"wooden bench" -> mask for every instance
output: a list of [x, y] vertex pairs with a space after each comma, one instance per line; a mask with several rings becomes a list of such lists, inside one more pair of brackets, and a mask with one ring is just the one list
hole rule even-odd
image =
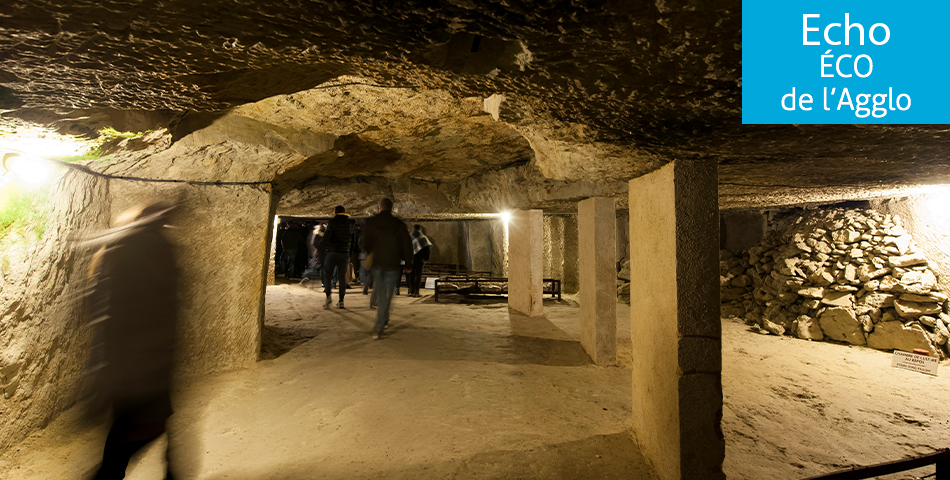
[[[461, 294], [502, 295], [508, 296], [508, 277], [488, 277], [461, 275], [449, 275], [435, 279], [435, 301], [439, 302], [439, 295], [448, 293]], [[561, 300], [561, 281], [557, 279], [542, 279], [542, 293]]]

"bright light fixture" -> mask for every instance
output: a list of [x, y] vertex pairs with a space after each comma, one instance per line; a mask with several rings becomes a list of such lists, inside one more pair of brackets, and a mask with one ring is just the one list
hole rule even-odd
[[72, 156], [80, 155], [88, 151], [93, 142], [71, 135], [62, 135], [46, 127], [21, 122], [11, 126], [13, 133], [0, 132], [0, 151], [11, 151], [18, 152], [24, 155], [44, 158]]
[[44, 159], [28, 157], [15, 154], [6, 154], [3, 158], [3, 166], [9, 173], [4, 176], [11, 175], [21, 184], [29, 188], [36, 188], [45, 184], [51, 179], [54, 173], [53, 165]]
[[507, 212], [502, 212], [500, 213], [500, 217], [506, 225], [511, 219], [511, 213], [506, 211]]

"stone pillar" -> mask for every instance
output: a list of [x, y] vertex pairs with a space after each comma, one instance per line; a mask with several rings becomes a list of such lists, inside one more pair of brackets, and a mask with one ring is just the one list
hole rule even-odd
[[543, 215], [541, 210], [533, 210], [525, 211], [517, 210], [512, 212], [509, 224], [508, 289], [508, 300], [509, 308], [528, 316], [541, 316], [543, 312], [542, 297], [543, 261]]
[[655, 467], [660, 479], [725, 479], [722, 469], [725, 447], [722, 431], [721, 342], [718, 288], [718, 220], [717, 165], [713, 162], [677, 161], [629, 182], [629, 201], [631, 276], [639, 280], [635, 293], [631, 292], [633, 415], [633, 432], [644, 456]]
[[576, 216], [569, 216], [564, 218], [564, 240], [562, 293], [571, 294], [578, 293], [579, 289], [579, 282], [578, 225], [578, 220]]
[[578, 207], [578, 227], [581, 324], [581, 344], [596, 364], [613, 364], [616, 360], [616, 310], [617, 298], [616, 275], [616, 209], [612, 198], [597, 197], [581, 201]]

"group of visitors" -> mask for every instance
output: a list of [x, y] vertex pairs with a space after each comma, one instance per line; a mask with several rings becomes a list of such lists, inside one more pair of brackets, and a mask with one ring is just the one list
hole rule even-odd
[[304, 278], [311, 279], [319, 278], [315, 264], [316, 259], [320, 257], [317, 250], [320, 241], [327, 227], [324, 223], [287, 221], [280, 224], [276, 235], [276, 273], [288, 279]]
[[[173, 413], [170, 398], [177, 309], [178, 274], [172, 245], [164, 235], [163, 228], [176, 206], [165, 202], [155, 202], [131, 209], [120, 216], [115, 227], [87, 241], [86, 245], [98, 248], [89, 271], [90, 287], [86, 300], [94, 339], [88, 367], [90, 378], [86, 400], [88, 418], [97, 418], [110, 409], [113, 414], [113, 421], [103, 448], [102, 462], [95, 474], [96, 479], [123, 479], [131, 457], [144, 446], [165, 432], [167, 418]], [[280, 263], [285, 276], [293, 278], [300, 266], [299, 260], [313, 254], [322, 274], [326, 309], [332, 305], [332, 282], [335, 275], [339, 286], [337, 307], [344, 308], [348, 267], [353, 276], [358, 269], [366, 294], [371, 287], [377, 309], [373, 332], [373, 339], [382, 338], [389, 319], [391, 301], [404, 270], [409, 274], [410, 295], [418, 296], [422, 269], [432, 244], [417, 224], [411, 235], [404, 223], [392, 215], [393, 201], [383, 198], [378, 205], [378, 213], [367, 220], [362, 230], [349, 216], [342, 205], [335, 208], [335, 216], [325, 225], [312, 225], [314, 236], [308, 243], [299, 226], [282, 225]], [[170, 471], [165, 478], [173, 478]]]
[[[423, 265], [429, 259], [432, 243], [424, 233], [420, 225], [415, 225], [411, 235], [403, 221], [392, 215], [393, 202], [385, 197], [378, 203], [378, 213], [366, 220], [364, 225], [359, 227], [342, 206], [335, 207], [334, 216], [326, 224], [324, 232], [319, 230], [311, 242], [316, 252], [309, 271], [316, 270], [321, 273], [323, 289], [325, 296], [323, 307], [329, 309], [333, 304], [332, 288], [337, 287], [337, 308], [345, 308], [345, 297], [350, 281], [357, 281], [362, 284], [364, 295], [371, 294], [370, 308], [377, 310], [373, 333], [374, 340], [381, 338], [388, 323], [392, 298], [398, 291], [399, 284], [404, 273], [407, 279], [410, 297], [420, 297]], [[285, 260], [289, 245], [285, 242], [281, 260]], [[294, 237], [284, 233], [281, 240], [297, 241]]]

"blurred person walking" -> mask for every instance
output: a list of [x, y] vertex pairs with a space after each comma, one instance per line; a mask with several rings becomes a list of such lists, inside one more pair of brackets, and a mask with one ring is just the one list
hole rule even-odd
[[392, 215], [393, 202], [389, 199], [385, 198], [379, 201], [379, 213], [367, 220], [361, 238], [361, 248], [367, 252], [367, 261], [371, 266], [374, 277], [374, 293], [376, 297], [377, 312], [373, 332], [373, 339], [381, 338], [390, 318], [391, 301], [399, 280], [402, 273], [400, 263], [405, 261], [409, 269], [413, 257], [412, 244], [407, 227], [402, 221]]
[[[122, 214], [116, 223], [120, 225], [85, 244], [102, 246], [93, 257], [90, 275], [94, 283], [87, 298], [94, 340], [90, 357], [91, 397], [88, 413], [94, 416], [112, 410], [113, 422], [105, 442], [101, 465], [94, 478], [98, 480], [122, 479], [133, 454], [166, 431], [166, 420], [173, 414], [170, 399], [176, 330], [178, 277], [173, 246], [161, 232], [174, 206], [166, 203], [153, 203], [134, 208]], [[166, 479], [172, 479], [171, 472], [166, 472]]]

